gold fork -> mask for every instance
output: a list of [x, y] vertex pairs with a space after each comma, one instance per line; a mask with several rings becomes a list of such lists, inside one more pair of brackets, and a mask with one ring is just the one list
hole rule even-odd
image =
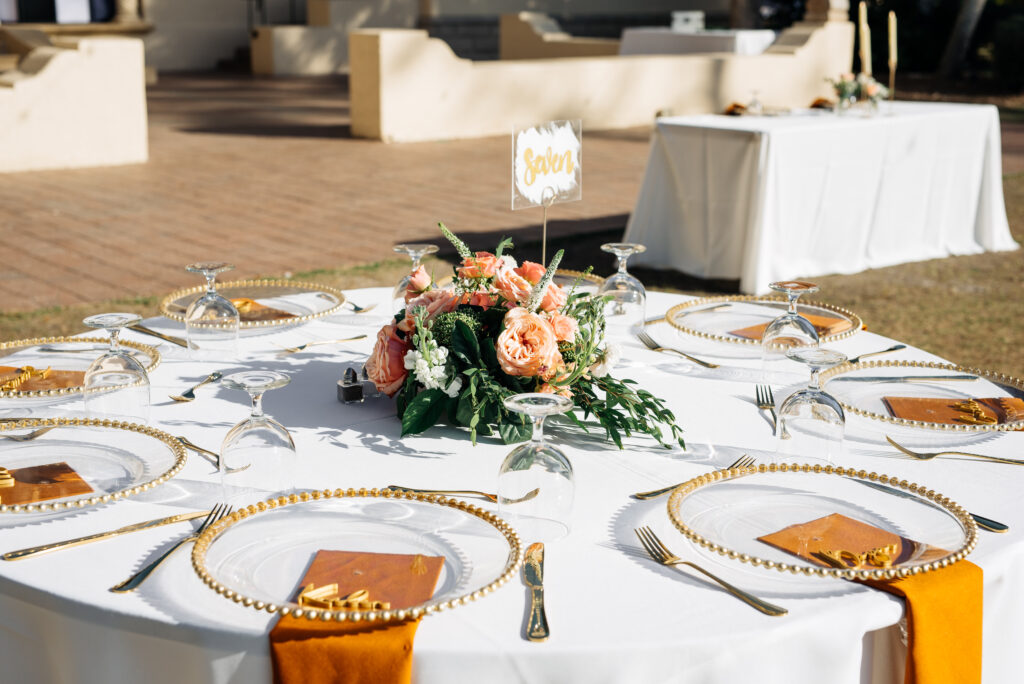
[[124, 581], [111, 588], [110, 592], [121, 593], [128, 593], [134, 591], [168, 558], [179, 548], [188, 542], [196, 540], [209, 526], [231, 513], [232, 507], [222, 503], [216, 505], [200, 526], [193, 532], [180, 540], [159, 557], [142, 569]]
[[671, 552], [667, 548], [649, 527], [645, 526], [634, 530], [640, 540], [642, 546], [651, 558], [662, 565], [670, 566], [685, 565], [698, 571], [720, 585], [731, 594], [757, 610], [769, 616], [782, 616], [787, 614], [788, 610], [758, 598], [749, 593], [734, 586], [695, 564], [680, 558]]
[[281, 353], [294, 353], [302, 351], [309, 347], [317, 345], [342, 343], [345, 342], [358, 340], [367, 338], [365, 334], [352, 337], [328, 340], [316, 340], [294, 347], [282, 348]]
[[649, 334], [644, 331], [637, 332], [637, 337], [645, 346], [654, 351], [665, 352], [672, 352], [682, 356], [691, 361], [707, 368], [719, 368], [718, 364], [711, 363], [690, 355], [677, 349], [660, 346]]
[[1020, 460], [992, 456], [967, 452], [955, 451], [925, 452], [917, 452], [909, 449], [897, 443], [890, 437], [886, 436], [887, 441], [893, 446], [910, 457], [920, 460], [930, 460], [943, 455], [956, 455], [981, 459], [993, 462], [1018, 465], [1024, 465], [1024, 461]]
[[[482, 497], [494, 503], [498, 503], [498, 495], [474, 490], [437, 490], [412, 488], [394, 485], [389, 485], [385, 488], [396, 491], [425, 494], [465, 495]], [[521, 497], [513, 499], [507, 498], [502, 498], [501, 503], [506, 504], [521, 503], [535, 498], [539, 493], [539, 488], [535, 488]]]
[[58, 426], [45, 426], [28, 433], [19, 435], [2, 435], [2, 438], [5, 439], [17, 442], [24, 442], [33, 440], [52, 430]]
[[[670, 492], [683, 483], [676, 483], [676, 484], [650, 491], [635, 493], [631, 495], [635, 499], [646, 500], [656, 498]], [[754, 459], [748, 455], [744, 454], [725, 469], [748, 467], [754, 465]]]

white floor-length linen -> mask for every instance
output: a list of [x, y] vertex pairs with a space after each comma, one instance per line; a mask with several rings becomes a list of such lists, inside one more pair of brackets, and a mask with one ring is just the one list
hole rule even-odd
[[742, 292], [765, 293], [770, 282], [835, 273], [850, 273], [912, 261], [1017, 248], [1008, 228], [1003, 196], [998, 110], [993, 106], [941, 103], [882, 102], [879, 116], [867, 117], [855, 112], [841, 117], [826, 112], [774, 117], [732, 117], [712, 115], [661, 118], [657, 121], [643, 183], [624, 240], [647, 245], [647, 253], [632, 258], [631, 263], [658, 268], [671, 268], [704, 278], [739, 279]]
[[[545, 576], [550, 640], [539, 645], [521, 638], [528, 597], [524, 586], [515, 580], [482, 600], [422, 620], [415, 642], [414, 681], [421, 684], [457, 682], [522, 683], [666, 682], [718, 684], [752, 681], [786, 684], [883, 684], [901, 681], [903, 651], [896, 628], [903, 604], [888, 594], [846, 584], [795, 584], [781, 576], [700, 555], [670, 526], [663, 499], [638, 503], [627, 494], [694, 477], [746, 453], [766, 459], [772, 450], [771, 428], [752, 403], [759, 362], [706, 342], [674, 337], [666, 327], [654, 326], [658, 340], [720, 361], [720, 369], [691, 368], [681, 359], [628, 342], [617, 376], [633, 378], [668, 401], [686, 430], [691, 451], [664, 450], [643, 439], [631, 439], [623, 452], [607, 446], [598, 435], [588, 441], [552, 425], [546, 433], [568, 453], [577, 474], [577, 499], [570, 537], [547, 545]], [[192, 573], [188, 551], [178, 553], [133, 595], [115, 595], [107, 590], [162, 551], [186, 529], [176, 524], [0, 566], [0, 682], [80, 684], [111, 682], [251, 684], [271, 681], [267, 634], [273, 618], [215, 595]], [[245, 338], [245, 367], [281, 369], [292, 374], [292, 384], [265, 395], [265, 410], [290, 428], [301, 456], [299, 484], [317, 488], [403, 485], [493, 490], [498, 467], [509, 447], [485, 441], [473, 448], [466, 434], [443, 428], [402, 440], [390, 400], [346, 406], [335, 401], [336, 383], [347, 364], [360, 364], [371, 348], [376, 313], [318, 322], [285, 333]], [[879, 437], [879, 444], [855, 443], [847, 463], [927, 484], [972, 510], [1010, 524], [1010, 534], [984, 534], [972, 559], [985, 570], [984, 682], [991, 684], [1017, 681], [1017, 636], [1024, 633], [1024, 509], [1019, 504], [1024, 468], [949, 459], [923, 462], [900, 458]], [[181, 475], [147, 495], [61, 520], [20, 525], [15, 517], [0, 518], [0, 552], [17, 549], [203, 507], [218, 499], [217, 479], [206, 461], [193, 455]], [[214, 386], [198, 390], [196, 402], [180, 405], [164, 399], [221, 366], [189, 362], [181, 349], [164, 344], [165, 361], [153, 374], [153, 425], [212, 449], [249, 410], [246, 395]], [[730, 581], [790, 609], [786, 618], [765, 617], [695, 575], [657, 566], [640, 553], [632, 528], [649, 523], [675, 552], [702, 563]], [[1021, 457], [1024, 433], [1002, 433], [972, 447], [986, 453]], [[356, 344], [315, 347], [305, 354], [279, 357], [276, 347], [361, 333], [370, 337]], [[889, 339], [865, 332], [834, 346], [850, 355], [885, 348]], [[389, 306], [389, 289], [353, 291], [353, 301]], [[651, 293], [648, 313], [664, 310], [682, 297]], [[890, 358], [935, 359], [923, 351], [910, 349]], [[182, 328], [153, 319], [152, 326], [178, 335]], [[792, 382], [806, 380], [797, 368]]]

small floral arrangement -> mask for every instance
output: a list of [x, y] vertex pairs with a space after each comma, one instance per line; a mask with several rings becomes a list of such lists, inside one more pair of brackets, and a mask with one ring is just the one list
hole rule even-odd
[[523, 392], [555, 393], [571, 398], [582, 417], [570, 412], [564, 415], [586, 431], [589, 417], [597, 419], [610, 440], [622, 449], [622, 437], [644, 432], [669, 448], [671, 440], [684, 447], [682, 432], [665, 403], [629, 380], [617, 380], [608, 373], [618, 358], [618, 348], [604, 339], [606, 299], [559, 286], [551, 281], [564, 252], [560, 250], [548, 266], [527, 261], [520, 264], [503, 252], [513, 244], [505, 238], [494, 252], [473, 252], [442, 224], [440, 229], [458, 251], [462, 264], [455, 268], [453, 289], [440, 289], [422, 266], [412, 273], [403, 310], [381, 329], [365, 371], [380, 391], [395, 397], [403, 436], [422, 432], [442, 421], [469, 429], [474, 444], [478, 434], [499, 436], [505, 444], [528, 439], [532, 428], [525, 417], [504, 407], [504, 398]]
[[869, 75], [862, 73], [856, 76], [848, 72], [840, 75], [838, 79], [826, 79], [832, 86], [839, 101], [850, 103], [857, 101], [877, 103], [889, 96], [889, 90]]

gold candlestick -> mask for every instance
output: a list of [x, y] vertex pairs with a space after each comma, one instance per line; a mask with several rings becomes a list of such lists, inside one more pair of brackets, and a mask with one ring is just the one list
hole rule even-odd
[[894, 11], [889, 11], [888, 18], [889, 60], [888, 59], [889, 71], [889, 97], [890, 101], [894, 100], [895, 86], [895, 75], [898, 61], [897, 52], [897, 25], [896, 16]]

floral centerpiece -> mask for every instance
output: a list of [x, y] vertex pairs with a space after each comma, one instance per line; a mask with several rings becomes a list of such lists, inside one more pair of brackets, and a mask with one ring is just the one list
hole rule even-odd
[[520, 264], [503, 252], [513, 244], [505, 238], [493, 252], [473, 252], [442, 224], [440, 229], [458, 251], [462, 262], [455, 270], [452, 290], [439, 288], [422, 265], [413, 273], [405, 296], [406, 307], [379, 331], [374, 350], [366, 365], [367, 374], [380, 391], [395, 397], [403, 435], [420, 433], [442, 421], [469, 429], [474, 444], [478, 434], [499, 436], [506, 444], [529, 439], [531, 427], [525, 417], [506, 408], [503, 399], [524, 392], [557, 393], [572, 399], [581, 416], [569, 411], [567, 417], [585, 430], [591, 416], [599, 422], [609, 439], [622, 449], [622, 437], [643, 432], [669, 448], [673, 441], [684, 447], [682, 432], [665, 403], [629, 380], [617, 380], [608, 373], [618, 357], [618, 348], [604, 339], [606, 298], [578, 292], [575, 284], [567, 289], [551, 281], [564, 252], [560, 250], [548, 266], [527, 261]]
[[847, 109], [858, 101], [870, 103], [874, 108], [889, 95], [889, 90], [869, 75], [862, 73], [855, 77], [853, 73], [845, 73], [840, 75], [838, 79], [826, 79], [832, 86], [838, 100], [838, 109], [843, 110]]

